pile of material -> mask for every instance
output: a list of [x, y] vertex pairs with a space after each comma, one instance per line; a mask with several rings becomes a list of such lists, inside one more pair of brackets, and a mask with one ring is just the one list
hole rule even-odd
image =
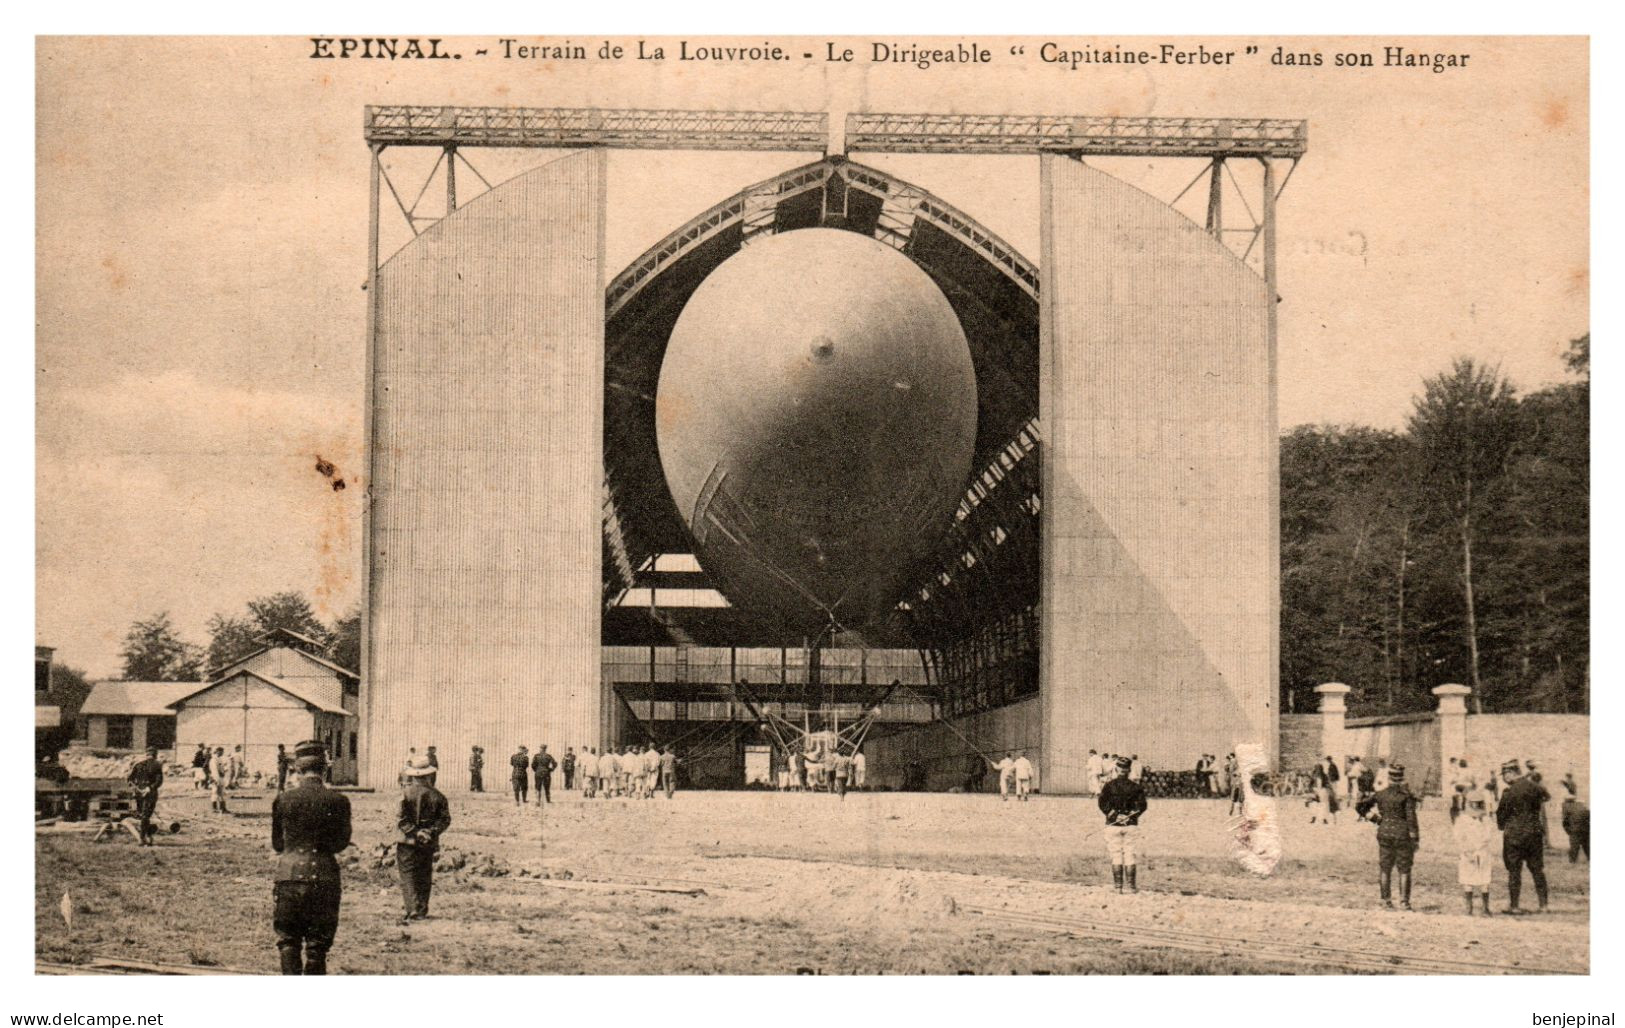
[[144, 755], [133, 754], [115, 755], [82, 748], [70, 748], [60, 752], [58, 762], [74, 779], [126, 779], [130, 770]]

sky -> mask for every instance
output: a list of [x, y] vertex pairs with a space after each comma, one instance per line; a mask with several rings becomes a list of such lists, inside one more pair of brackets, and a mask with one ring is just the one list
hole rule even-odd
[[[1225, 70], [1104, 66], [1067, 71], [1028, 60], [953, 67], [807, 63], [738, 68], [652, 63], [311, 61], [307, 39], [41, 39], [37, 50], [36, 640], [97, 678], [117, 674], [120, 641], [132, 620], [167, 610], [185, 636], [204, 644], [206, 620], [272, 591], [302, 590], [329, 620], [359, 601], [362, 488], [334, 492], [314, 468], [318, 454], [352, 481], [361, 473], [368, 156], [360, 131], [366, 103], [967, 112], [1290, 117], [1309, 121], [1309, 153], [1292, 176], [1279, 208], [1281, 426], [1329, 422], [1400, 428], [1422, 380], [1464, 353], [1498, 365], [1521, 391], [1563, 380], [1566, 341], [1589, 330], [1588, 66], [1583, 40], [1255, 40], [1265, 51], [1378, 49], [1388, 42], [1474, 54], [1466, 70], [1286, 69], [1260, 61]], [[606, 264], [614, 273], [684, 220], [744, 187], [815, 155], [612, 152]], [[864, 156], [860, 159], [930, 189], [1038, 261], [1037, 166], [1033, 157]], [[1170, 200], [1200, 169], [1192, 162], [1112, 160], [1100, 166]], [[555, 153], [470, 154], [485, 177], [498, 182]], [[384, 158], [399, 189], [417, 191], [433, 153], [389, 151]], [[386, 205], [385, 255], [411, 237]], [[447, 41], [459, 53], [495, 44], [490, 38]], [[1110, 46], [1117, 38], [1063, 41], [1064, 45]], [[1180, 208], [1198, 213], [1203, 185]], [[595, 51], [602, 37], [575, 38]]]

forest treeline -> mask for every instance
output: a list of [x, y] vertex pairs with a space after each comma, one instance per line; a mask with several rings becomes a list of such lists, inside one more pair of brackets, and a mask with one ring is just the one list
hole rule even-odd
[[1572, 380], [1521, 396], [1495, 367], [1465, 357], [1424, 382], [1402, 431], [1355, 426], [1304, 426], [1284, 434], [1281, 447], [1282, 563], [1281, 681], [1283, 710], [1317, 710], [1316, 685], [1336, 681], [1348, 684], [1350, 712], [1364, 715], [1432, 710], [1431, 687], [1451, 681], [1471, 686], [1474, 711], [1586, 712], [1589, 692], [1589, 334], [1569, 342], [1565, 358]]

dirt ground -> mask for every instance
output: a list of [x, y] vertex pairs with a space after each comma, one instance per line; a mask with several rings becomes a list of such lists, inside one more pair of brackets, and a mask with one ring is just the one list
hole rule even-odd
[[[1540, 916], [1505, 917], [1505, 875], [1497, 865], [1491, 918], [1463, 917], [1445, 809], [1434, 799], [1424, 809], [1412, 913], [1381, 911], [1376, 900], [1374, 831], [1369, 824], [1309, 825], [1297, 806], [1282, 806], [1285, 857], [1272, 878], [1254, 878], [1231, 860], [1224, 804], [1207, 801], [1155, 800], [1143, 824], [1139, 896], [1115, 895], [1092, 800], [1039, 796], [1026, 805], [982, 795], [872, 793], [847, 796], [729, 792], [680, 792], [675, 799], [590, 801], [557, 793], [551, 806], [517, 808], [508, 796], [454, 794], [444, 857], [464, 867], [437, 876], [430, 920], [402, 926], [396, 872], [376, 859], [393, 837], [395, 793], [351, 793], [357, 846], [346, 855], [342, 923], [329, 964], [334, 973], [771, 973], [1344, 973], [1351, 965], [1323, 954], [1357, 952], [1376, 959], [1427, 958], [1436, 972], [1491, 973], [1498, 967], [1586, 974], [1589, 966], [1589, 864], [1548, 853], [1552, 911]], [[80, 963], [101, 955], [274, 972], [268, 793], [242, 794], [230, 815], [212, 815], [189, 783], [172, 783], [161, 800], [160, 821], [181, 820], [184, 830], [142, 850], [127, 836], [95, 845], [85, 833], [40, 834], [36, 846], [36, 953], [41, 961]], [[58, 908], [65, 891], [76, 910], [71, 935]]]

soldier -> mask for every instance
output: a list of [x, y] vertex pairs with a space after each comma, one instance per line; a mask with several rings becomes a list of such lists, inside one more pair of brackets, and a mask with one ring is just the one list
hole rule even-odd
[[469, 765], [470, 785], [470, 792], [483, 793], [483, 774], [484, 760], [482, 748], [476, 745], [472, 747]]
[[563, 775], [563, 785], [566, 791], [572, 791], [575, 787], [575, 779], [577, 767], [577, 757], [573, 748], [569, 746], [561, 761], [561, 768]]
[[278, 743], [276, 755], [277, 789], [279, 793], [285, 791], [287, 775], [291, 765], [291, 759], [287, 753], [284, 744]]
[[655, 791], [659, 788], [660, 766], [660, 754], [656, 746], [651, 742], [642, 757], [644, 773], [644, 793], [647, 798], [653, 798]]
[[866, 758], [861, 749], [853, 754], [853, 772], [852, 785], [855, 790], [863, 792], [866, 788]]
[[280, 856], [277, 863], [273, 922], [283, 974], [326, 974], [326, 956], [338, 928], [342, 878], [334, 855], [346, 848], [351, 841], [351, 810], [348, 798], [324, 787], [325, 758], [322, 743], [308, 740], [296, 746], [294, 763], [297, 785], [275, 797], [272, 807], [272, 847]]
[[163, 765], [157, 759], [157, 747], [147, 746], [145, 759], [135, 764], [128, 774], [128, 782], [134, 788], [136, 796], [136, 810], [138, 817], [138, 834], [141, 846], [151, 846], [155, 831], [152, 820], [156, 807], [159, 791], [164, 779]]
[[397, 842], [396, 859], [401, 885], [404, 907], [402, 923], [427, 918], [435, 860], [441, 835], [451, 824], [447, 799], [433, 786], [434, 768], [425, 757], [412, 759], [402, 771], [403, 792], [398, 819], [400, 838]]
[[1403, 909], [1411, 911], [1411, 884], [1414, 853], [1419, 844], [1418, 799], [1406, 788], [1404, 766], [1397, 763], [1385, 769], [1389, 785], [1359, 802], [1356, 812], [1377, 822], [1377, 839], [1379, 847], [1379, 875], [1380, 895], [1385, 907], [1392, 909], [1392, 874], [1398, 870]]
[[438, 759], [435, 745], [431, 745], [427, 747], [426, 758], [430, 771], [427, 777], [427, 784], [431, 787], [435, 787], [437, 783], [438, 765]]
[[1139, 817], [1149, 808], [1143, 786], [1127, 777], [1132, 761], [1122, 756], [1116, 762], [1117, 774], [1101, 788], [1097, 804], [1105, 817], [1105, 839], [1108, 855], [1112, 864], [1114, 885], [1120, 894], [1126, 885], [1129, 892], [1137, 893], [1136, 866], [1136, 850]]
[[593, 747], [584, 747], [578, 766], [578, 774], [584, 799], [593, 799], [596, 793], [599, 759]]
[[193, 778], [194, 788], [200, 790], [206, 787], [208, 779], [209, 751], [206, 744], [200, 742], [192, 757], [191, 765], [193, 770]]
[[1578, 796], [1577, 784], [1570, 772], [1562, 781], [1566, 794], [1561, 807], [1561, 823], [1569, 839], [1568, 855], [1570, 863], [1575, 863], [1583, 850], [1589, 863], [1589, 811], [1587, 806]]
[[1530, 777], [1522, 775], [1519, 763], [1512, 759], [1502, 766], [1502, 775], [1507, 785], [1496, 808], [1496, 823], [1503, 833], [1503, 861], [1508, 873], [1509, 913], [1521, 913], [1519, 905], [1523, 865], [1527, 864], [1536, 889], [1539, 911], [1546, 911], [1548, 902], [1548, 889], [1544, 871], [1544, 804], [1550, 797], [1545, 788]]
[[551, 802], [550, 794], [551, 776], [557, 765], [557, 761], [547, 751], [546, 745], [540, 745], [538, 751], [532, 761], [538, 805]]
[[530, 764], [530, 759], [527, 746], [521, 745], [516, 753], [510, 757], [510, 764], [512, 768], [512, 787], [516, 805], [521, 805], [528, 802], [528, 780]]
[[1096, 750], [1091, 749], [1086, 762], [1084, 784], [1085, 796], [1098, 794], [1102, 784], [1102, 761]]

